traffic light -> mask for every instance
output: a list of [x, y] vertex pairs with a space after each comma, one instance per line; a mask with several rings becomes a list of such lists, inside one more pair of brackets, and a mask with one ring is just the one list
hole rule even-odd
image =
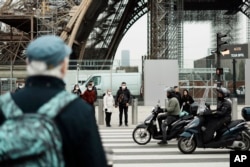
[[228, 43], [225, 41], [224, 42], [222, 38], [227, 37], [227, 35], [225, 34], [217, 33], [217, 54], [221, 54], [221, 52], [226, 50], [227, 49], [222, 49], [222, 46], [226, 44]]
[[223, 75], [223, 68], [216, 68], [216, 75], [221, 76], [219, 75]]

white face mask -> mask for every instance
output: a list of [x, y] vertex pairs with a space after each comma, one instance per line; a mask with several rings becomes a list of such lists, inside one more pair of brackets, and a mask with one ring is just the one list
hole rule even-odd
[[125, 89], [126, 87], [127, 86], [122, 86], [122, 89]]
[[111, 92], [107, 92], [108, 95], [111, 95]]
[[88, 87], [88, 90], [92, 90], [92, 87]]

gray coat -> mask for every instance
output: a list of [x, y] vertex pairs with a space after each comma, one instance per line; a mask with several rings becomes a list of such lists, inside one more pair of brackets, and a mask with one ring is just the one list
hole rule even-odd
[[175, 97], [173, 97], [169, 99], [166, 105], [166, 109], [165, 107], [167, 113], [169, 114], [167, 115], [173, 115], [178, 116], [180, 112], [180, 107], [178, 99]]

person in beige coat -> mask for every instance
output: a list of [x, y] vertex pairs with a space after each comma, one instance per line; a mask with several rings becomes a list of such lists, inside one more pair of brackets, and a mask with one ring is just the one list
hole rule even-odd
[[105, 107], [103, 107], [105, 114], [105, 119], [106, 125], [107, 127], [111, 127], [111, 123], [110, 125], [112, 112], [115, 102], [114, 104], [114, 98], [110, 89], [109, 88], [103, 98], [103, 106]]

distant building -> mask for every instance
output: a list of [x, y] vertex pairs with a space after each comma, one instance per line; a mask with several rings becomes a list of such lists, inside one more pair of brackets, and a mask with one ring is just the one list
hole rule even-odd
[[121, 53], [121, 66], [130, 66], [130, 54], [129, 50], [122, 50]]
[[[230, 54], [224, 56], [228, 58], [223, 58], [223, 55], [221, 55], [220, 67], [225, 68], [229, 68], [229, 73], [227, 74], [226, 75], [224, 79], [227, 80], [232, 80], [233, 72], [233, 58], [231, 57], [237, 57], [235, 58], [236, 62], [235, 67], [236, 76], [236, 80], [244, 80], [245, 78], [245, 59], [250, 57], [250, 53], [248, 50], [248, 49], [250, 45], [248, 44], [231, 44], [233, 45], [228, 45], [226, 46], [229, 51]], [[194, 68], [215, 68], [217, 67], [216, 60], [217, 62], [217, 58], [214, 54], [209, 56], [208, 56], [194, 61]], [[208, 75], [203, 78], [207, 79], [210, 79], [210, 74], [208, 74]]]

